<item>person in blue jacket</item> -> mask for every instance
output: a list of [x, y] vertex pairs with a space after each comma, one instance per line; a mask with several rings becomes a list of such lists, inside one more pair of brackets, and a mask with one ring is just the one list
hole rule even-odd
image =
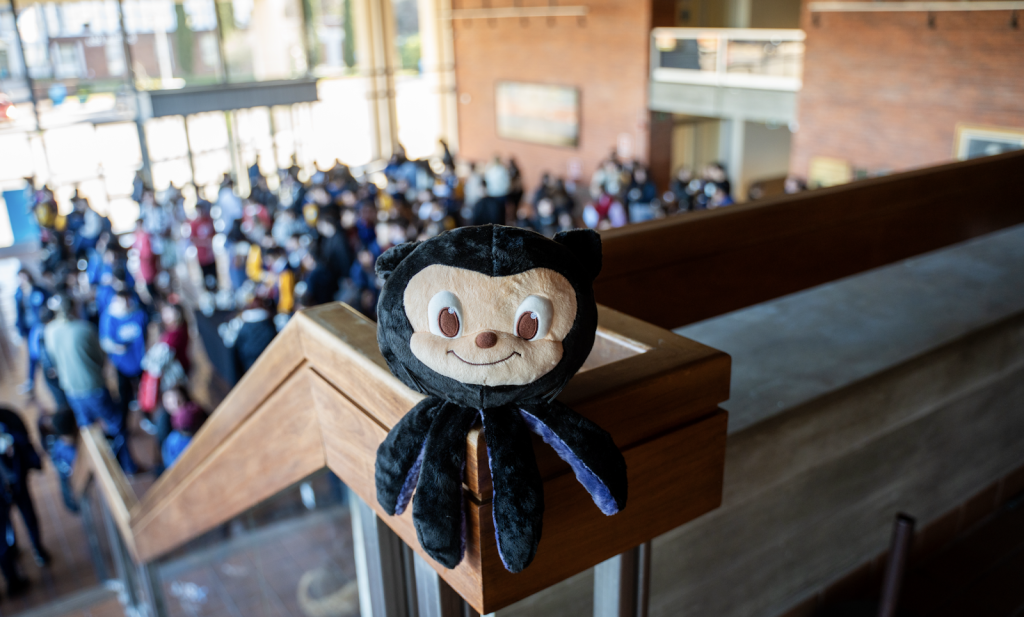
[[99, 333], [101, 346], [116, 369], [118, 376], [118, 389], [122, 411], [127, 415], [131, 401], [135, 401], [142, 370], [141, 363], [146, 351], [146, 333], [149, 319], [148, 314], [141, 306], [130, 290], [122, 286], [117, 290], [100, 318]]
[[119, 289], [126, 289], [137, 304], [141, 304], [141, 300], [135, 291], [133, 279], [124, 266], [116, 265], [111, 273], [105, 274], [102, 282], [96, 289], [94, 304], [97, 326], [100, 318], [106, 312], [109, 305], [114, 296]]
[[[27, 380], [20, 388], [20, 392], [30, 394], [34, 391], [36, 369], [39, 363], [38, 345], [33, 355], [33, 329], [37, 329], [40, 324], [39, 313], [45, 305], [48, 295], [45, 290], [37, 284], [30, 270], [23, 268], [18, 273], [19, 284], [15, 292], [16, 316], [16, 326], [21, 337], [27, 343], [29, 350], [29, 362]], [[38, 332], [35, 340], [38, 344]]]

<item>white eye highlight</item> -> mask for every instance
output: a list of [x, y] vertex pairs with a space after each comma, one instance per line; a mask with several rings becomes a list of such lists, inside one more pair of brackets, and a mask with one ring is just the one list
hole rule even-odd
[[552, 303], [547, 299], [540, 296], [531, 295], [522, 302], [517, 310], [513, 324], [513, 331], [518, 337], [528, 340], [537, 340], [546, 336], [550, 329], [553, 312]]
[[448, 338], [456, 338], [462, 334], [464, 323], [461, 304], [458, 298], [452, 293], [448, 291], [440, 291], [433, 296], [428, 305], [428, 321], [431, 334]]

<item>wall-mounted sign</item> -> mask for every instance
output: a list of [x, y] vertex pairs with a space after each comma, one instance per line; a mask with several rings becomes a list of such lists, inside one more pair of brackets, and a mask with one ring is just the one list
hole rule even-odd
[[981, 126], [958, 124], [956, 128], [955, 155], [958, 160], [963, 160], [999, 154], [1010, 151], [1024, 149], [1024, 127], [1020, 128]]
[[496, 87], [496, 126], [498, 137], [562, 147], [577, 147], [579, 142], [579, 90], [573, 87], [513, 82], [499, 82]]

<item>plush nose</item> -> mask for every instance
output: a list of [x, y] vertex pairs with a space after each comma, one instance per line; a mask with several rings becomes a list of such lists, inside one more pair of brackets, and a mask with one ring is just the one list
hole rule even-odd
[[480, 348], [490, 348], [496, 345], [498, 338], [494, 332], [486, 331], [478, 334], [475, 339], [476, 345]]

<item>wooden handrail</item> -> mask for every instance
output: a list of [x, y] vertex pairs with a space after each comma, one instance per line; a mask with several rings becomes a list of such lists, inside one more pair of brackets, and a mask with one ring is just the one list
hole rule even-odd
[[854, 182], [850, 184], [653, 221], [602, 232], [605, 267], [594, 285], [598, 302], [661, 327], [674, 328], [743, 308], [1024, 222], [1024, 151], [1020, 151]]
[[[454, 571], [441, 568], [420, 550], [410, 515], [388, 516], [376, 504], [373, 469], [376, 449], [395, 422], [422, 397], [391, 376], [377, 346], [374, 323], [340, 302], [298, 313], [213, 415], [178, 461], [137, 503], [99, 431], [90, 429], [83, 465], [96, 478], [134, 560], [148, 563], [327, 466], [378, 513], [411, 548], [420, 552], [463, 597], [481, 612], [491, 612], [676, 527], [718, 506], [721, 497], [727, 415], [716, 406], [728, 397], [730, 359], [726, 354], [600, 306], [598, 339], [587, 363], [560, 398], [610, 431], [627, 458], [632, 486], [629, 508], [612, 518], [601, 515], [575, 480], [570, 468], [542, 443], [536, 450], [549, 504], [545, 519], [545, 549], [525, 572], [513, 576], [504, 569], [497, 554], [490, 516], [491, 486], [482, 434], [475, 430], [468, 438], [467, 478], [468, 557]], [[673, 481], [665, 481], [665, 469], [672, 469]], [[567, 555], [560, 547], [576, 547]]]
[[81, 496], [90, 480], [94, 481], [103, 500], [132, 558], [139, 561], [133, 534], [131, 528], [131, 512], [138, 506], [138, 499], [135, 493], [112, 451], [102, 430], [99, 425], [92, 425], [80, 429], [79, 451], [72, 481], [75, 492]]

